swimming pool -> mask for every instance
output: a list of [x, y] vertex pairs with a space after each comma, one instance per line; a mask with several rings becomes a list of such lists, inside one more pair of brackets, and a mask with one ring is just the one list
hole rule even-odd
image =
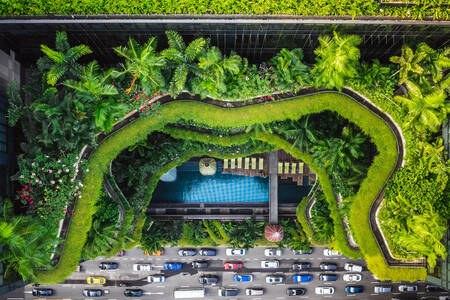
[[[269, 181], [268, 177], [253, 177], [240, 175], [222, 174], [222, 160], [216, 158], [217, 168], [216, 174], [212, 176], [204, 176], [199, 173], [198, 159], [193, 159], [177, 167], [176, 181], [169, 182], [159, 181], [152, 195], [152, 202], [163, 203], [224, 203], [263, 203], [269, 201]], [[294, 184], [283, 183], [279, 181], [279, 203], [296, 203], [301, 200], [303, 196], [307, 195], [310, 189], [310, 185], [298, 186]]]

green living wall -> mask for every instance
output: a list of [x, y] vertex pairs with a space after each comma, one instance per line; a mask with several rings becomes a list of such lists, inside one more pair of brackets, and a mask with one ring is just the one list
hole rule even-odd
[[[166, 125], [181, 120], [192, 120], [213, 127], [241, 127], [259, 123], [268, 123], [279, 120], [296, 120], [305, 115], [329, 110], [337, 113], [356, 124], [373, 140], [379, 153], [375, 158], [369, 170], [368, 177], [362, 184], [352, 208], [351, 222], [354, 229], [357, 242], [361, 245], [361, 251], [368, 264], [369, 269], [381, 279], [402, 280], [410, 280], [425, 279], [426, 269], [389, 268], [385, 263], [370, 229], [367, 213], [377, 193], [382, 187], [393, 168], [398, 154], [395, 139], [388, 126], [377, 116], [346, 95], [334, 92], [324, 92], [287, 100], [232, 109], [225, 109], [199, 102], [187, 101], [177, 101], [164, 104], [161, 109], [162, 118], [141, 118], [109, 137], [100, 144], [89, 160], [88, 166], [90, 171], [84, 176], [81, 197], [76, 204], [76, 213], [73, 217], [60, 263], [54, 270], [39, 272], [37, 281], [41, 283], [54, 283], [61, 282], [74, 271], [81, 256], [81, 252], [95, 212], [95, 203], [99, 196], [103, 175], [107, 172], [110, 162], [123, 150], [146, 138], [153, 131], [163, 131]], [[289, 148], [290, 144], [273, 136], [262, 133], [257, 138], [283, 149]], [[322, 169], [316, 168], [320, 181], [326, 183], [326, 174]], [[344, 249], [344, 241], [336, 241], [337, 248]], [[302, 157], [307, 162], [307, 157], [298, 152], [295, 156]], [[332, 191], [325, 191], [329, 202]], [[335, 221], [335, 231], [339, 229]], [[357, 251], [354, 256], [358, 256]]]

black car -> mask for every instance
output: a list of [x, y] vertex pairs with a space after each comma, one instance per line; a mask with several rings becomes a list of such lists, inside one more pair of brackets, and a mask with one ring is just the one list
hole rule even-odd
[[204, 256], [216, 256], [216, 250], [214, 249], [200, 249], [199, 251], [199, 255]]
[[239, 292], [239, 289], [235, 289], [227, 288], [229, 289], [223, 288], [222, 288], [218, 290], [218, 295], [221, 296], [237, 296]]
[[178, 255], [181, 256], [195, 256], [197, 253], [198, 252], [194, 249], [181, 249], [178, 251]]
[[196, 262], [192, 262], [192, 267], [195, 269], [207, 268], [209, 264], [208, 265], [208, 261], [194, 261]]
[[321, 264], [320, 265], [320, 269], [323, 270], [330, 270], [332, 271], [337, 270], [337, 265], [332, 263], [323, 263]]
[[311, 264], [309, 263], [294, 263], [292, 267], [293, 270], [295, 271], [299, 270], [303, 270], [310, 269], [311, 268]]
[[143, 290], [139, 289], [127, 289], [124, 291], [124, 295], [127, 297], [139, 297], [143, 296]]
[[302, 288], [289, 288], [286, 290], [286, 294], [289, 296], [298, 296], [305, 295], [306, 293], [306, 289]]
[[113, 270], [118, 269], [118, 264], [114, 262], [103, 262], [99, 264], [99, 268], [102, 270]]
[[320, 274], [319, 279], [322, 281], [336, 281], [337, 279], [337, 275], [333, 274]]
[[53, 289], [36, 289], [36, 288], [32, 290], [32, 295], [35, 296], [49, 296], [53, 295]]
[[200, 284], [217, 284], [219, 280], [219, 277], [217, 276], [213, 276], [209, 275], [211, 276], [200, 276], [199, 279]]
[[103, 290], [93, 289], [84, 289], [83, 291], [83, 295], [87, 297], [99, 297], [103, 296]]
[[427, 293], [434, 292], [440, 292], [444, 290], [438, 286], [432, 285], [427, 285], [426, 284], [425, 289]]

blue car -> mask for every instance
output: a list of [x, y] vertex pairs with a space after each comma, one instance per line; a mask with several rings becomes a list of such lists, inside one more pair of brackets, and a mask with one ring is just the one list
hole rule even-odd
[[345, 290], [346, 292], [346, 293], [350, 294], [361, 293], [363, 292], [363, 286], [347, 286]]
[[239, 275], [235, 274], [233, 278], [235, 282], [249, 282], [253, 281], [253, 276], [251, 275]]
[[302, 282], [308, 282], [312, 281], [312, 275], [308, 274], [297, 274], [293, 276], [293, 281], [297, 283]]
[[182, 264], [180, 263], [166, 262], [164, 265], [164, 270], [182, 270]]

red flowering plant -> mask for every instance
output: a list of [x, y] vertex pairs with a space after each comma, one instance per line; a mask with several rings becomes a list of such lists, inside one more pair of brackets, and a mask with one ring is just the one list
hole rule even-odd
[[16, 191], [16, 199], [20, 201], [25, 205], [30, 205], [30, 213], [38, 215], [42, 220], [51, 224], [57, 224], [61, 218], [65, 216], [65, 208], [72, 200], [81, 195], [80, 190], [82, 186], [80, 180], [76, 179], [76, 175], [79, 170], [88, 171], [85, 167], [84, 161], [80, 161], [76, 154], [72, 154], [56, 159], [43, 154], [39, 154], [33, 159], [22, 159], [18, 161], [19, 167], [19, 172], [11, 178], [19, 181], [23, 187]]
[[160, 107], [161, 109], [161, 104], [158, 102], [152, 102], [154, 103], [150, 103], [140, 108], [140, 116], [143, 117], [151, 117], [155, 115], [157, 116], [161, 116]]

